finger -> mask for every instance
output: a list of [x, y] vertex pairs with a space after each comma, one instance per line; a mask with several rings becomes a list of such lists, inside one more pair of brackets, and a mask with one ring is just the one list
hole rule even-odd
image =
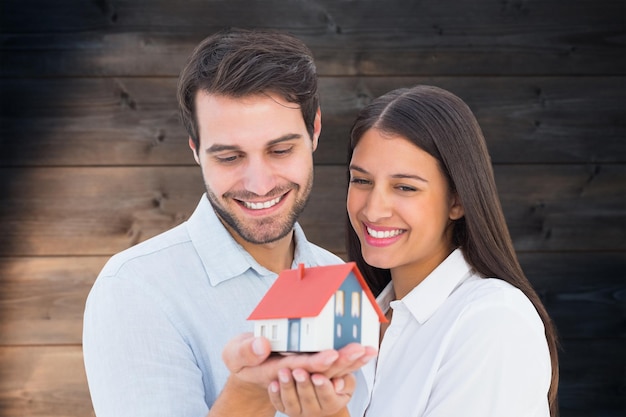
[[331, 380], [320, 374], [311, 375], [311, 381], [314, 386], [320, 407], [320, 414], [326, 415], [335, 413], [347, 405], [351, 397], [356, 384], [345, 380], [350, 379], [354, 380], [353, 376], [349, 375]]
[[283, 414], [286, 411], [282, 401], [279, 382], [277, 381], [272, 381], [268, 386], [268, 392], [270, 401], [275, 409]]
[[310, 379], [310, 374], [303, 369], [296, 369], [292, 371], [292, 376], [296, 383], [296, 388], [301, 408], [304, 415], [319, 415], [321, 411], [321, 407], [317, 396], [315, 388]]
[[356, 379], [354, 374], [348, 374], [342, 377], [333, 378], [331, 381], [334, 389], [337, 394], [345, 394], [351, 397], [356, 387]]
[[339, 357], [339, 352], [335, 350], [325, 350], [313, 354], [309, 354], [304, 356], [306, 360], [293, 365], [291, 369], [301, 368], [305, 370], [310, 373], [316, 373], [323, 372], [331, 367], [336, 361]]
[[282, 405], [282, 412], [288, 415], [300, 415], [302, 411], [295, 381], [292, 377], [291, 370], [286, 368], [278, 370], [278, 376], [280, 392], [279, 392]]
[[277, 360], [281, 368], [288, 368], [292, 370], [299, 368], [303, 369], [310, 373], [320, 373], [330, 368], [339, 357], [338, 351], [332, 350], [326, 350], [315, 353], [304, 353], [285, 356]]
[[375, 348], [354, 343], [352, 343], [339, 350], [339, 355], [337, 359], [329, 368], [322, 372], [325, 375], [329, 378], [346, 375], [360, 368], [377, 355], [377, 351]]
[[256, 337], [251, 333], [243, 333], [230, 340], [226, 345], [222, 353], [223, 361], [231, 372], [236, 373], [249, 366], [255, 366], [263, 362], [271, 354], [271, 346], [269, 340], [261, 337]]
[[288, 361], [282, 362], [282, 366], [292, 368], [290, 369], [302, 368], [311, 374], [316, 373], [322, 373], [330, 378], [347, 374], [357, 370], [377, 355], [376, 348], [363, 346], [357, 343], [352, 343], [339, 350], [328, 350], [308, 355], [294, 355], [289, 357]]

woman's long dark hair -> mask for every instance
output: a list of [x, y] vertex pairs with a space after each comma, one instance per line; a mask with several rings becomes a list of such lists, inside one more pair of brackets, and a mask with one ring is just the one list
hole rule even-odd
[[[457, 194], [464, 209], [464, 216], [455, 222], [453, 232], [453, 244], [461, 248], [468, 263], [481, 275], [501, 279], [520, 289], [534, 305], [543, 322], [551, 358], [552, 376], [548, 397], [552, 417], [558, 416], [557, 392], [558, 386], [558, 345], [555, 327], [539, 297], [526, 277], [518, 261], [503, 213], [496, 187], [491, 161], [481, 129], [471, 110], [460, 98], [445, 90], [436, 87], [420, 85], [412, 88], [394, 90], [374, 100], [361, 110], [351, 130], [349, 153], [349, 162], [354, 149], [365, 132], [372, 128], [405, 138], [435, 158], [448, 181], [451, 191]], [[362, 257], [359, 240], [348, 220], [347, 225], [347, 249], [349, 259], [355, 261], [376, 295], [391, 281], [390, 271], [373, 267], [367, 264]]]

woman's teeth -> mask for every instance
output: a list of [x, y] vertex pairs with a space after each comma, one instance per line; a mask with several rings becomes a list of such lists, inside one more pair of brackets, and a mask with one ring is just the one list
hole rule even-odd
[[377, 231], [369, 227], [367, 227], [367, 233], [371, 236], [375, 238], [388, 238], [397, 236], [402, 233], [403, 233], [403, 230], [399, 229], [382, 231]]

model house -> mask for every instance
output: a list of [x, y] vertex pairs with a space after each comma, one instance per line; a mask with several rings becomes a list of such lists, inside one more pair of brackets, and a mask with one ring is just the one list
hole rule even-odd
[[254, 321], [256, 336], [264, 336], [270, 340], [274, 352], [313, 352], [328, 349], [338, 349], [353, 342], [378, 348], [380, 323], [387, 321], [355, 263], [350, 262], [343, 264], [305, 268], [302, 264], [296, 269], [283, 271], [248, 318]]

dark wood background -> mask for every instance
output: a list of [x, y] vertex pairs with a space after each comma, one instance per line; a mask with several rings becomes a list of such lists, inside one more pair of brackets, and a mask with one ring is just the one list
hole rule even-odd
[[623, 0], [385, 0], [356, 1], [110, 0], [4, 0], [0, 1], [0, 416], [93, 416], [82, 363], [81, 342], [82, 313], [87, 292], [108, 256], [186, 220], [204, 189], [177, 115], [175, 88], [178, 73], [195, 44], [210, 33], [227, 26], [276, 28], [291, 31], [312, 47], [319, 68], [324, 127], [316, 160], [316, 179], [313, 197], [301, 222], [312, 240], [343, 256], [344, 169], [347, 132], [357, 110], [374, 97], [396, 87], [424, 83], [445, 87], [463, 98], [473, 108], [487, 136], [505, 212], [523, 266], [557, 324], [562, 341], [560, 402], [563, 417], [624, 416], [625, 379], [626, 173], [626, 16]]

